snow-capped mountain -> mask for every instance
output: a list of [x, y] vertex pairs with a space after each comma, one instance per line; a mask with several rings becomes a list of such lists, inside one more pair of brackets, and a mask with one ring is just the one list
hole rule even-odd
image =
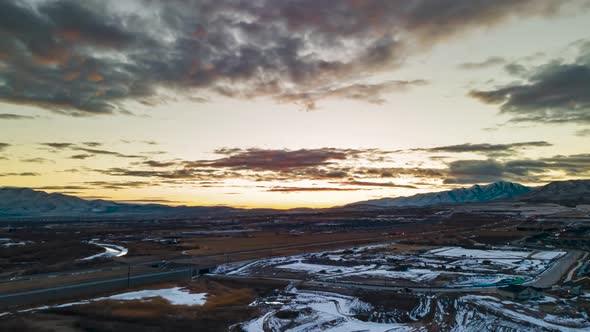
[[467, 188], [462, 188], [439, 192], [420, 194], [407, 197], [388, 198], [384, 198], [354, 203], [350, 205], [367, 205], [383, 207], [420, 206], [427, 206], [476, 202], [484, 202], [502, 199], [507, 199], [522, 195], [531, 191], [531, 188], [515, 183], [501, 181], [486, 185], [477, 185]]
[[105, 200], [87, 200], [72, 196], [56, 193], [48, 193], [27, 188], [0, 187], [0, 217], [51, 217], [55, 216], [72, 217], [115, 216], [136, 216], [147, 215], [154, 216], [166, 214], [171, 215], [198, 215], [233, 212], [241, 210], [228, 207], [190, 207], [184, 206], [176, 207], [157, 204], [128, 204]]
[[565, 181], [552, 182], [542, 187], [536, 188], [529, 193], [518, 198], [521, 201], [536, 203], [555, 203], [568, 206], [573, 206], [586, 204], [590, 204], [590, 180], [571, 180]]

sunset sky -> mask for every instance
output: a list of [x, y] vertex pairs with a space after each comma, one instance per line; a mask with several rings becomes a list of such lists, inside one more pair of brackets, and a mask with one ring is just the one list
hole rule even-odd
[[92, 0], [0, 0], [0, 186], [25, 187], [86, 197], [135, 202], [252, 207], [325, 207], [381, 197], [402, 196], [502, 180], [537, 186], [553, 180], [590, 178], [590, 0], [529, 0], [321, 0]]

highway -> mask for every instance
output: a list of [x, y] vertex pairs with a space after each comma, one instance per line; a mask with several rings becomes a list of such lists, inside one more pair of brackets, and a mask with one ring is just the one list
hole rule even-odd
[[[257, 253], [271, 252], [272, 257], [272, 251], [306, 248], [318, 246], [341, 244], [356, 242], [362, 242], [376, 240], [392, 239], [390, 236], [379, 236], [373, 237], [332, 241], [311, 243], [298, 245], [289, 245], [277, 247], [257, 249], [217, 254], [201, 255], [193, 255], [185, 257], [167, 260], [162, 260], [148, 261], [131, 264], [132, 267], [136, 266], [153, 265], [168, 263], [194, 263], [195, 260], [202, 261], [209, 259], [223, 258], [222, 262], [232, 262], [229, 257]], [[58, 272], [30, 275], [0, 279], [0, 283], [7, 282], [12, 282], [22, 280], [30, 280], [52, 278], [63, 276], [80, 275], [106, 271], [127, 270], [129, 265], [125, 264], [126, 265], [110, 266], [95, 268]]]
[[407, 291], [433, 293], [493, 293], [497, 291], [497, 287], [433, 287], [411, 286], [381, 285], [367, 283], [349, 282], [330, 280], [325, 279], [319, 280], [313, 280], [298, 278], [264, 277], [255, 277], [232, 275], [210, 275], [210, 277], [218, 279], [264, 280], [282, 281], [292, 283], [298, 283], [306, 285], [351, 288], [373, 290], [396, 291]]
[[549, 267], [549, 268], [544, 271], [533, 281], [526, 285], [544, 288], [550, 287], [557, 283], [575, 262], [582, 256], [582, 252], [578, 251], [571, 251]]
[[[85, 295], [104, 293], [124, 289], [130, 286], [136, 286], [165, 281], [180, 280], [188, 277], [191, 269], [217, 264], [244, 261], [243, 255], [261, 253], [270, 253], [256, 258], [267, 258], [281, 256], [288, 256], [295, 253], [279, 254], [283, 250], [312, 248], [322, 246], [316, 250], [327, 250], [364, 245], [392, 243], [400, 238], [409, 239], [431, 234], [441, 234], [442, 230], [434, 230], [399, 236], [376, 236], [363, 238], [311, 243], [240, 251], [236, 252], [207, 255], [197, 255], [175, 259], [144, 262], [133, 265], [111, 266], [99, 268], [26, 276], [0, 281], [0, 289], [4, 290], [0, 295], [0, 306], [29, 305], [35, 303], [45, 303], [65, 298], [72, 298]], [[408, 288], [396, 286], [362, 285], [331, 281], [312, 281], [319, 283], [330, 283], [337, 286], [356, 287], [364, 287], [369, 289], [398, 290]], [[462, 290], [455, 288], [426, 288], [413, 287], [417, 291], [457, 292], [462, 291], [490, 291], [489, 288], [479, 290], [472, 287]], [[453, 231], [457, 234], [473, 230], [472, 226], [444, 230]], [[506, 221], [502, 220], [483, 226], [488, 229]], [[132, 267], [135, 274], [127, 276], [128, 271]], [[184, 266], [174, 268], [174, 264], [184, 264]]]

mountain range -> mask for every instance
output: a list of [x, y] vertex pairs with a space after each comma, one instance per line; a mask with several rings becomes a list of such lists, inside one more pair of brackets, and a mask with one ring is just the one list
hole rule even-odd
[[501, 181], [486, 185], [477, 185], [467, 188], [460, 188], [447, 191], [419, 194], [407, 197], [384, 198], [353, 203], [349, 205], [365, 205], [385, 207], [422, 206], [426, 206], [456, 204], [478, 202], [484, 202], [502, 199], [508, 199], [531, 192], [533, 189], [516, 183]]
[[[0, 217], [32, 218], [47, 217], [88, 218], [108, 217], [112, 218], [143, 217], [217, 216], [239, 214], [258, 214], [278, 211], [270, 209], [242, 209], [223, 206], [170, 206], [159, 204], [133, 204], [104, 200], [86, 200], [78, 197], [56, 193], [48, 193], [27, 188], [0, 187]], [[501, 181], [485, 185], [475, 185], [468, 188], [461, 188], [438, 192], [419, 194], [406, 197], [384, 198], [347, 204], [345, 208], [374, 208], [419, 207], [441, 205], [477, 203], [501, 200], [507, 200], [534, 203], [554, 203], [569, 206], [574, 206], [584, 204], [590, 204], [590, 180], [572, 180], [553, 182], [541, 187], [531, 188], [516, 183]], [[294, 211], [306, 212], [310, 209], [294, 209]]]
[[158, 204], [134, 204], [122, 203], [106, 200], [86, 200], [78, 197], [56, 193], [48, 193], [27, 188], [2, 187], [0, 191], [0, 217], [68, 217], [72, 218], [109, 216], [110, 217], [144, 216], [197, 215], [219, 215], [242, 211], [241, 209], [222, 206], [170, 206]]

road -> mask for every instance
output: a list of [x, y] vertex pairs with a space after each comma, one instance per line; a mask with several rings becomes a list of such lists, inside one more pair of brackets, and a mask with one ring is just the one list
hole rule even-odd
[[[390, 243], [401, 238], [407, 239], [419, 237], [430, 234], [441, 234], [442, 230], [435, 230], [395, 237], [389, 236], [376, 236], [363, 238], [311, 243], [250, 250], [228, 253], [209, 255], [198, 255], [165, 261], [160, 261], [143, 262], [134, 266], [136, 274], [126, 276], [130, 264], [117, 267], [110, 266], [101, 268], [27, 276], [13, 280], [6, 280], [0, 283], [0, 305], [9, 306], [48, 302], [66, 298], [108, 292], [125, 288], [130, 283], [142, 281], [142, 284], [169, 281], [171, 277], [180, 276], [188, 277], [189, 270], [186, 266], [180, 269], [164, 271], [150, 265], [161, 265], [165, 262], [169, 263], [188, 264], [199, 267], [208, 264], [217, 264], [244, 260], [240, 255], [263, 253], [271, 253], [258, 258], [269, 258], [275, 256], [282, 256], [279, 251], [294, 249], [321, 247], [316, 250], [330, 249], [373, 244]], [[329, 283], [336, 286], [345, 287], [357, 287], [371, 289], [394, 290], [403, 290], [407, 287], [371, 285], [362, 285], [331, 281], [312, 281], [318, 283]], [[448, 289], [422, 288], [414, 287], [413, 289], [423, 291], [453, 292], [462, 291], [490, 291], [487, 289], [467, 288], [463, 290], [459, 289]], [[459, 227], [445, 230], [452, 231], [456, 234], [471, 231], [474, 227]], [[503, 220], [482, 226], [488, 228], [507, 222]], [[150, 268], [150, 269], [137, 269], [137, 267]], [[478, 229], [482, 228], [481, 224]]]
[[68, 298], [77, 298], [124, 290], [130, 287], [136, 287], [149, 284], [170, 281], [176, 281], [192, 277], [193, 270], [189, 267], [179, 269], [132, 276], [97, 280], [57, 286], [0, 295], [0, 308], [8, 308], [38, 304], [52, 303], [58, 300], [62, 300]]
[[320, 286], [337, 287], [363, 289], [372, 290], [395, 291], [408, 291], [434, 293], [471, 293], [475, 292], [480, 293], [493, 293], [497, 291], [497, 287], [430, 287], [408, 286], [380, 285], [365, 283], [324, 280], [313, 280], [293, 278], [267, 277], [255, 277], [232, 275], [210, 275], [210, 277], [218, 279], [232, 279], [255, 280], [263, 280], [282, 281], [292, 283], [299, 283], [311, 286]]
[[572, 251], [567, 254], [561, 258], [542, 273], [533, 281], [526, 285], [543, 288], [550, 287], [557, 283], [562, 277], [569, 269], [582, 255], [582, 251]]
[[[281, 250], [307, 248], [318, 246], [363, 242], [367, 241], [391, 239], [390, 235], [364, 238], [329, 241], [295, 245], [290, 245], [277, 247], [265, 248], [225, 253], [205, 255], [193, 255], [176, 259], [149, 261], [133, 264], [131, 266], [154, 265], [166, 262], [181, 263], [193, 263], [196, 261], [203, 261], [209, 259], [223, 258], [220, 262], [234, 262], [230, 258], [234, 256], [257, 253], [271, 252], [271, 257], [273, 250], [277, 251]], [[122, 265], [118, 266], [108, 266], [100, 268], [94, 268], [70, 271], [39, 274], [22, 276], [18, 277], [0, 279], [0, 283], [7, 282], [12, 282], [22, 280], [30, 280], [52, 278], [63, 276], [80, 275], [88, 274], [106, 271], [123, 270], [127, 270], [129, 265]]]
[[[349, 246], [361, 245], [362, 242], [388, 243], [396, 240], [417, 238], [425, 235], [440, 234], [443, 230], [434, 230], [399, 236], [378, 236], [363, 238], [311, 243], [296, 245], [287, 245], [278, 247], [257, 249], [217, 254], [203, 255], [194, 255], [165, 261], [161, 260], [136, 263], [131, 265], [132, 269], [138, 272], [138, 267], [154, 265], [158, 265], [165, 262], [170, 263], [198, 264], [209, 261], [208, 263], [214, 262], [218, 264], [240, 261], [244, 261], [243, 255], [269, 252], [269, 255], [265, 255], [256, 258], [268, 258], [281, 255], [273, 255], [273, 251], [307, 248], [345, 244], [349, 244]], [[12, 290], [17, 291], [20, 289], [19, 280], [23, 284], [30, 280], [53, 280], [50, 284], [54, 285], [59, 282], [59, 279], [63, 279], [65, 283], [79, 282], [95, 279], [115, 278], [125, 273], [130, 266], [126, 264], [117, 266], [107, 266], [103, 267], [32, 275], [0, 279], [0, 294], [8, 292]], [[448, 229], [444, 231], [452, 231], [459, 234], [473, 230], [473, 227], [468, 226]], [[480, 228], [487, 229], [506, 222], [506, 220], [501, 220], [485, 225]], [[37, 288], [42, 287], [39, 283], [32, 283], [29, 288]], [[390, 240], [386, 242], [383, 240]]]
[[565, 279], [564, 282], [568, 282], [572, 280], [573, 276], [574, 273], [581, 267], [588, 256], [588, 252], [585, 252], [583, 256], [578, 262], [576, 266], [570, 270]]

